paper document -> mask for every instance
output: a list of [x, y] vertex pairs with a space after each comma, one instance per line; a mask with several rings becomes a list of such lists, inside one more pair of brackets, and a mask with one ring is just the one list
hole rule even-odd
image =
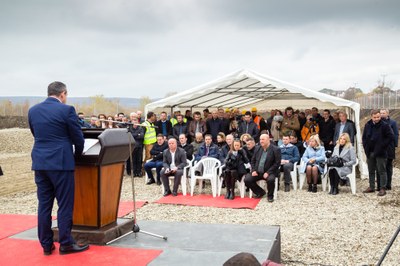
[[[87, 138], [89, 139], [85, 139], [84, 146], [82, 154], [85, 155], [97, 155], [100, 153], [101, 147], [101, 146], [98, 139], [91, 139]], [[75, 154], [75, 147], [73, 144], [73, 151]]]

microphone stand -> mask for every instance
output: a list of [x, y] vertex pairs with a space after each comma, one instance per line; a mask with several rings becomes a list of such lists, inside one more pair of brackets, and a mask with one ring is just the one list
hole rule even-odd
[[[106, 245], [108, 245], [120, 239], [133, 233], [135, 234], [135, 238], [137, 237], [137, 233], [142, 233], [151, 236], [166, 240], [164, 241], [167, 241], [167, 237], [149, 232], [141, 230], [138, 224], [137, 225], [136, 212], [137, 211], [136, 207], [135, 186], [133, 174], [133, 169], [132, 148], [132, 139], [133, 141], [132, 131], [133, 127], [130, 125], [137, 125], [139, 126], [141, 124], [125, 123], [129, 125], [127, 128], [127, 132], [129, 140], [129, 155], [130, 161], [131, 171], [130, 175], [132, 184], [133, 208], [133, 215], [134, 215], [133, 219], [134, 223], [133, 227], [131, 231], [121, 236], [106, 243]], [[116, 121], [119, 123], [124, 123], [122, 122]]]

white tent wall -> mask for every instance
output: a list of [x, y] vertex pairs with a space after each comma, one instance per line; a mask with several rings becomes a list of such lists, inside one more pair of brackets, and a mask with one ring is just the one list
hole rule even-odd
[[295, 109], [305, 109], [313, 107], [320, 109], [340, 109], [345, 110], [351, 120], [355, 122], [357, 131], [356, 140], [356, 145], [359, 162], [359, 168], [362, 178], [367, 178], [368, 172], [363, 149], [361, 143], [361, 133], [359, 121], [360, 111], [360, 106], [358, 103], [325, 94], [305, 88], [248, 70], [240, 70], [204, 84], [149, 104], [145, 108], [145, 113], [152, 111], [157, 113], [164, 111], [171, 113], [178, 108], [183, 112], [188, 109], [194, 111], [201, 111], [206, 108], [232, 108], [249, 109], [256, 106], [260, 111], [268, 111], [272, 109], [283, 109], [290, 105]]

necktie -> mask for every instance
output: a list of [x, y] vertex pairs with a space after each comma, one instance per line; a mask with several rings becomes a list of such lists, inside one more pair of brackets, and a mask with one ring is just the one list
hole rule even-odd
[[248, 123], [246, 123], [246, 133], [248, 133]]
[[209, 146], [206, 146], [206, 152], [205, 156], [208, 156], [209, 150]]

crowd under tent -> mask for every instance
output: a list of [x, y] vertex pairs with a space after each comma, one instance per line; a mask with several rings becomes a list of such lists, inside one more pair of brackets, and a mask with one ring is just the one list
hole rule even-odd
[[279, 109], [283, 110], [289, 106], [302, 110], [317, 107], [318, 109], [343, 110], [348, 114], [348, 118], [354, 121], [356, 126], [357, 132], [355, 143], [357, 150], [357, 155], [359, 162], [359, 168], [362, 178], [367, 178], [368, 171], [361, 142], [360, 117], [360, 104], [355, 102], [329, 95], [299, 86], [249, 70], [246, 69], [237, 71], [214, 80], [160, 100], [150, 103], [145, 106], [145, 113], [152, 111], [157, 113], [164, 111], [171, 113], [177, 109], [184, 111], [188, 109], [193, 111], [197, 110], [223, 108], [237, 108], [248, 110], [255, 107], [261, 112], [273, 109]]

